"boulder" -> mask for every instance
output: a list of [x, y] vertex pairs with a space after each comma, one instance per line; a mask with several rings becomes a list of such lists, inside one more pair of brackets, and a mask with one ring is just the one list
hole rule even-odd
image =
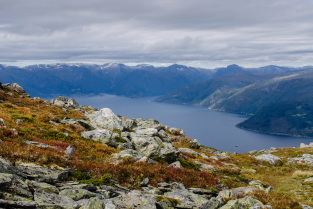
[[215, 169], [212, 165], [204, 164], [206, 163], [201, 163], [197, 161], [194, 161], [194, 163], [201, 167], [202, 172], [203, 171], [206, 170], [213, 171], [214, 173]]
[[205, 202], [199, 209], [218, 209], [220, 208], [225, 204], [223, 199], [222, 198], [218, 198], [212, 197], [214, 198], [210, 198], [209, 201]]
[[259, 201], [249, 196], [246, 196], [246, 197], [234, 200], [232, 200], [228, 201], [226, 205], [222, 206], [221, 209], [231, 209], [246, 208], [261, 207], [261, 209], [264, 205]]
[[65, 118], [61, 121], [59, 121], [63, 124], [72, 124], [79, 125], [83, 127], [88, 130], [92, 130], [94, 129], [88, 122], [84, 120], [73, 119], [67, 118]]
[[276, 164], [277, 166], [280, 161], [280, 163], [282, 162], [281, 158], [278, 157], [274, 155], [270, 154], [263, 154], [261, 155], [255, 157], [255, 158], [260, 161], [265, 161], [270, 163], [271, 164], [276, 166]]
[[309, 154], [303, 154], [302, 157], [290, 158], [288, 161], [288, 163], [293, 164], [295, 163], [309, 165], [313, 165], [313, 155]]
[[187, 190], [182, 189], [178, 189], [166, 193], [165, 192], [164, 197], [173, 199], [177, 200], [177, 205], [174, 207], [181, 208], [187, 208], [200, 207], [207, 202], [207, 198], [203, 197], [204, 196], [199, 195]]
[[26, 93], [24, 89], [18, 84], [16, 83], [12, 83], [10, 87], [11, 89], [15, 91], [19, 94], [21, 94]]
[[132, 135], [131, 140], [135, 149], [140, 153], [146, 156], [155, 160], [159, 160], [168, 162], [169, 163], [176, 161], [178, 154], [177, 150], [176, 149], [172, 143], [161, 142], [163, 141], [159, 137], [141, 136], [135, 135]]
[[113, 133], [111, 131], [104, 129], [99, 129], [90, 131], [83, 132], [82, 131], [81, 136], [86, 139], [90, 139], [98, 142], [112, 146], [117, 146], [116, 143], [115, 139], [112, 138]]
[[138, 190], [133, 190], [129, 192], [113, 199], [117, 204], [121, 206], [121, 208], [127, 208], [150, 209], [157, 209], [156, 205], [157, 199], [156, 201], [155, 195], [146, 193]]
[[202, 148], [201, 147], [201, 144], [199, 143], [197, 139], [194, 139], [190, 141], [190, 144], [191, 148], [198, 149]]
[[177, 128], [169, 128], [168, 130], [171, 134], [176, 135], [186, 136], [185, 135], [185, 134], [184, 130]]
[[50, 184], [42, 182], [32, 181], [26, 181], [26, 182], [31, 189], [32, 187], [32, 190], [40, 190], [45, 191], [50, 193], [54, 193], [58, 194], [59, 193], [59, 189], [56, 187]]
[[87, 114], [87, 116], [90, 120], [92, 126], [93, 125], [94, 127], [98, 127], [111, 130], [115, 129], [122, 130], [124, 129], [123, 123], [121, 118], [120, 118], [112, 112], [112, 110], [108, 108], [104, 108], [98, 111], [94, 111], [93, 113], [89, 114]]
[[158, 120], [152, 119], [145, 119], [139, 118], [134, 120], [136, 120], [137, 127], [144, 129], [145, 128], [153, 128], [158, 130], [159, 132], [162, 129], [164, 129], [164, 126], [157, 121]]
[[94, 197], [92, 198], [91, 198], [85, 201], [81, 207], [79, 208], [82, 209], [107, 209], [107, 208], [104, 202], [98, 198]]
[[53, 104], [58, 105], [64, 108], [71, 109], [75, 109], [79, 108], [79, 104], [73, 99], [71, 99], [73, 98], [69, 99], [68, 98], [61, 96], [57, 97], [56, 99], [52, 99], [51, 102]]
[[158, 136], [158, 130], [154, 128], [146, 128], [142, 129], [140, 128], [136, 128], [135, 130], [135, 134], [138, 136]]
[[72, 199], [68, 197], [59, 195], [58, 194], [50, 193], [46, 192], [42, 190], [35, 190], [34, 195], [34, 199], [38, 205], [42, 208], [60, 208], [73, 209], [78, 208], [78, 204]]
[[60, 192], [59, 195], [63, 196], [68, 197], [76, 201], [83, 199], [87, 199], [93, 197], [100, 196], [100, 195], [89, 191], [84, 189], [65, 189]]
[[60, 181], [64, 181], [68, 179], [70, 172], [71, 171], [67, 169], [59, 170], [54, 170], [43, 167], [35, 164], [29, 163], [28, 164], [24, 163], [17, 166], [17, 168], [28, 176], [28, 178], [36, 178], [37, 181], [49, 183], [56, 183]]
[[139, 153], [138, 151], [130, 149], [125, 149], [127, 150], [122, 150], [121, 152], [113, 154], [113, 158], [117, 158], [118, 159], [123, 158], [127, 158], [137, 160], [143, 159], [141, 158], [145, 157], [144, 155]]

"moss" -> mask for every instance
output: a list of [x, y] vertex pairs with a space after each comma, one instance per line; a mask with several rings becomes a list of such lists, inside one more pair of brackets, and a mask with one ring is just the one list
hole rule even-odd
[[158, 196], [156, 197], [157, 201], [162, 202], [168, 203], [169, 204], [174, 207], [176, 207], [181, 201], [182, 200], [166, 197], [162, 196]]
[[115, 136], [114, 138], [116, 142], [121, 143], [126, 143], [127, 141], [121, 137], [119, 136]]
[[181, 163], [182, 167], [193, 170], [198, 171], [200, 171], [200, 167], [197, 165], [191, 162], [188, 162], [188, 161], [181, 158], [177, 160]]

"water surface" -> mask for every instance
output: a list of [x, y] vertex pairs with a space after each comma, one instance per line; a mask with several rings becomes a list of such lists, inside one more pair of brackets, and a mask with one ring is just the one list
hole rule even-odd
[[172, 127], [180, 128], [185, 130], [187, 136], [198, 139], [201, 144], [218, 149], [219, 150], [231, 152], [246, 152], [254, 150], [268, 149], [272, 147], [298, 147], [302, 141], [307, 144], [313, 140], [313, 139], [282, 136], [258, 133], [250, 131], [242, 130], [234, 126], [247, 118], [241, 115], [222, 112], [189, 106], [153, 102], [154, 98], [136, 98], [136, 99], [111, 95], [103, 95], [101, 96], [74, 96], [73, 98], [81, 105], [91, 105], [100, 109], [106, 107], [112, 109], [115, 114], [121, 115], [130, 118], [154, 118], [163, 124]]

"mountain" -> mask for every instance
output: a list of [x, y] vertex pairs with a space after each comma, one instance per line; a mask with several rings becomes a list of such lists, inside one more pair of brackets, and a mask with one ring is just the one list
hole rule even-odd
[[249, 73], [230, 76], [224, 76], [192, 84], [184, 87], [170, 94], [158, 98], [156, 101], [180, 104], [188, 104], [223, 111], [242, 113], [249, 115], [253, 115], [250, 119], [238, 125], [238, 127], [262, 132], [307, 137], [313, 137], [313, 126], [311, 126], [311, 109], [313, 86], [313, 69], [300, 70], [288, 72], [268, 74], [253, 74]]
[[127, 66], [123, 64], [113, 64], [98, 65], [72, 64], [36, 65], [23, 67], [3, 66], [0, 67], [1, 81], [5, 83], [19, 82], [32, 96], [38, 96], [58, 94], [66, 95], [77, 94], [99, 94], [104, 93], [120, 95], [131, 97], [137, 97], [163, 95], [188, 84], [209, 78], [209, 74], [205, 71], [200, 71], [194, 68], [181, 65], [172, 65], [168, 67], [156, 67], [148, 65]]
[[[0, 85], [0, 166], [0, 207], [28, 209], [43, 208], [86, 208], [90, 209], [107, 208], [151, 208], [155, 209], [184, 208], [202, 209], [207, 208], [271, 208], [275, 209], [288, 208], [299, 209], [312, 207], [312, 145], [301, 144], [299, 148], [274, 148], [246, 153], [232, 153], [219, 151], [202, 145], [196, 140], [186, 136], [183, 130], [166, 126], [153, 119], [131, 119], [117, 115], [107, 108], [98, 110], [90, 106], [81, 106], [74, 100], [59, 96], [51, 101], [38, 98], [31, 98], [19, 84]], [[300, 191], [295, 196], [295, 191]]]

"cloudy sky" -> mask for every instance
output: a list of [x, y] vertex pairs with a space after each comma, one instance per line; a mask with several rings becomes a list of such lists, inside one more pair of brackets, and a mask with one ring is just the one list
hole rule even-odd
[[244, 66], [262, 66], [271, 64], [289, 66], [298, 66], [313, 65], [313, 0], [157, 0], [153, 1], [143, 0], [0, 0], [0, 62], [14, 65], [40, 63], [73, 62], [104, 63], [108, 62], [139, 63], [151, 63], [157, 65], [166, 65], [172, 63], [186, 64], [192, 66], [211, 68], [235, 63]]

